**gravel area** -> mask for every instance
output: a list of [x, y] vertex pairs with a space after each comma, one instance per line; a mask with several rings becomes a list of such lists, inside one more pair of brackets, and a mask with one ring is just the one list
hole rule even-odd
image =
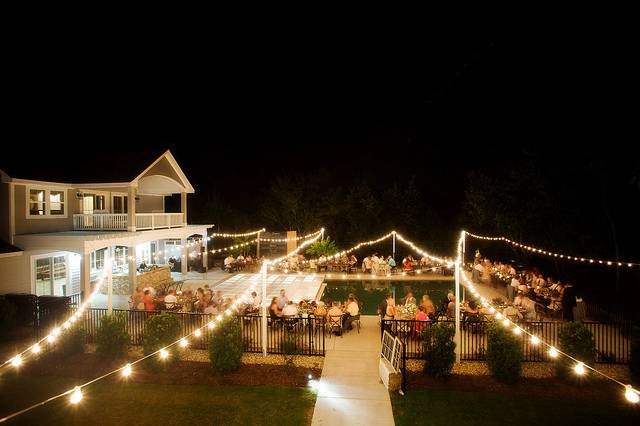
[[[242, 357], [242, 363], [249, 365], [285, 365], [286, 363], [284, 355], [270, 354], [265, 357], [260, 353], [244, 353]], [[293, 365], [299, 367], [319, 369], [323, 369], [324, 357], [316, 356], [293, 356]], [[209, 363], [209, 355], [208, 350], [200, 349], [188, 349], [181, 352], [180, 359], [184, 361], [191, 361]], [[128, 355], [130, 358], [143, 356], [143, 350], [142, 346], [129, 346]], [[95, 353], [95, 344], [88, 344], [86, 347], [86, 353]]]
[[[553, 363], [537, 362], [524, 362], [523, 367], [522, 376], [526, 378], [548, 378], [555, 377]], [[458, 375], [483, 376], [490, 375], [486, 362], [478, 361], [463, 361], [458, 364], [454, 364], [452, 375]], [[621, 381], [626, 383], [630, 381], [630, 375], [628, 366], [624, 365], [596, 364], [596, 368], [604, 373]], [[423, 370], [424, 360], [407, 360], [407, 371], [420, 372]]]

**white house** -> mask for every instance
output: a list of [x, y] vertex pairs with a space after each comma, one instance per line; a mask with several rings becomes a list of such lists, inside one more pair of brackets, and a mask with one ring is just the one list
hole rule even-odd
[[[70, 296], [89, 290], [91, 282], [102, 274], [111, 278], [108, 282], [125, 283], [128, 289], [134, 289], [141, 275], [137, 268], [142, 264], [166, 265], [171, 257], [177, 259], [182, 273], [186, 274], [189, 262], [200, 262], [206, 270], [207, 259], [206, 242], [208, 225], [188, 225], [187, 220], [187, 194], [194, 193], [194, 189], [169, 150], [158, 156], [150, 153], [148, 158], [140, 158], [139, 170], [127, 170], [124, 164], [112, 163], [108, 170], [101, 170], [99, 161], [84, 169], [65, 166], [55, 171], [56, 159], [47, 159], [51, 165], [25, 175], [19, 161], [6, 154], [0, 163], [0, 240], [5, 241], [0, 246], [0, 294], [13, 293]], [[165, 197], [180, 194], [182, 207], [178, 213], [165, 213]], [[105, 268], [106, 258], [112, 259], [111, 268]]]

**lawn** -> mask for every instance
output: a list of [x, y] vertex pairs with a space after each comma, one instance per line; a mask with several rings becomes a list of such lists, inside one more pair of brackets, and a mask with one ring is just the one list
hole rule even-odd
[[[117, 424], [121, 425], [172, 424], [222, 424], [239, 425], [252, 424], [303, 425], [310, 424], [316, 397], [312, 391], [304, 388], [269, 386], [205, 385], [170, 385], [144, 384], [103, 381], [85, 388], [83, 401], [76, 406], [72, 406], [65, 397], [18, 417], [6, 424]], [[77, 379], [27, 376], [11, 377], [0, 377], [0, 417], [73, 387]]]
[[403, 397], [393, 393], [391, 398], [396, 425], [462, 426], [467, 425], [512, 425], [517, 426], [538, 425], [607, 425], [612, 424], [616, 426], [640, 424], [639, 407], [632, 407], [622, 401], [619, 406], [588, 400], [581, 400], [565, 398], [527, 397], [498, 393], [490, 393], [420, 390], [409, 390]]

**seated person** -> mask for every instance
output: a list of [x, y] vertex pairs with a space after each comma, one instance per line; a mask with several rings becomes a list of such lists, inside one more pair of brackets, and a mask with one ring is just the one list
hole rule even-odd
[[435, 313], [435, 308], [432, 302], [427, 294], [425, 294], [424, 296], [423, 294], [421, 305], [424, 309], [425, 314], [428, 316], [434, 315]]
[[210, 301], [209, 301], [207, 305], [204, 308], [203, 313], [207, 314], [216, 315], [219, 313], [217, 306], [214, 302]]
[[503, 315], [504, 315], [509, 319], [513, 321], [514, 320], [521, 320], [523, 317], [516, 307], [512, 306], [507, 306], [503, 311]]
[[145, 264], [147, 263], [143, 260], [139, 266], [138, 269], [139, 272], [142, 272], [144, 271], [149, 267]]
[[175, 294], [175, 290], [171, 289], [173, 290], [169, 290], [168, 294], [165, 296], [164, 300], [166, 309], [170, 309], [169, 310], [174, 308], [177, 301], [177, 298]]
[[314, 312], [314, 316], [317, 318], [321, 318], [326, 317], [327, 313], [327, 310], [325, 306], [324, 302], [318, 300], [316, 308]]
[[346, 308], [346, 317], [344, 321], [344, 330], [350, 329], [349, 330], [353, 329], [352, 323], [355, 319], [355, 317], [359, 316], [359, 307], [357, 302], [354, 297], [349, 297]]
[[279, 307], [277, 301], [277, 297], [273, 297], [270, 305], [269, 312], [271, 318], [279, 318], [282, 316], [282, 312]]
[[262, 299], [260, 295], [259, 297], [255, 291], [251, 293], [251, 298], [248, 309], [249, 312], [258, 312], [262, 304]]
[[332, 328], [340, 326], [338, 332], [340, 332], [342, 328], [342, 317], [343, 313], [339, 306], [339, 302], [334, 301], [332, 305], [327, 314], [328, 320]]
[[298, 312], [297, 305], [292, 301], [288, 301], [286, 305], [284, 307], [282, 311], [282, 316], [290, 316], [288, 317], [294, 316], [298, 316]]
[[155, 310], [155, 304], [150, 290], [146, 289], [144, 292], [143, 300], [145, 311], [151, 311]]

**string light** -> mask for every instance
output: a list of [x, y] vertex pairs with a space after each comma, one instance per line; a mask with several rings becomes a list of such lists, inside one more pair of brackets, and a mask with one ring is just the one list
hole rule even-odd
[[322, 234], [323, 230], [324, 229], [320, 229], [320, 230], [314, 232], [303, 236], [277, 239], [271, 238], [264, 238], [260, 237], [259, 239], [260, 241], [271, 242], [280, 242], [297, 241], [315, 237], [317, 235]]
[[194, 336], [196, 337], [200, 337], [202, 333], [201, 334], [201, 329], [196, 329], [194, 332]]
[[80, 386], [76, 386], [71, 394], [70, 398], [70, 402], [75, 405], [76, 404], [77, 404], [82, 400], [83, 396]]
[[95, 296], [99, 291], [100, 284], [102, 283], [104, 276], [97, 281], [94, 289], [83, 303], [79, 307], [74, 314], [70, 315], [67, 319], [63, 321], [62, 329], [59, 327], [54, 327], [49, 334], [45, 336], [22, 351], [15, 356], [7, 360], [0, 365], [0, 368], [10, 365], [17, 366], [13, 363], [17, 356], [20, 360], [20, 364], [24, 362], [26, 356], [30, 354], [39, 354], [42, 350], [41, 344], [44, 343], [53, 344], [64, 330], [69, 330], [74, 323], [81, 315], [89, 305]]
[[[588, 369], [620, 385], [625, 388], [625, 398], [630, 402], [637, 403], [640, 398], [638, 392], [629, 385], [625, 384], [614, 378], [588, 365], [566, 353], [559, 350], [553, 346], [543, 341], [537, 336], [513, 323], [513, 330], [515, 334], [525, 333], [529, 336], [531, 344], [536, 345], [541, 343], [548, 347], [548, 354], [550, 358], [555, 359], [560, 355], [564, 356], [575, 362], [573, 369], [576, 374], [581, 376], [586, 374]], [[477, 293], [474, 285], [469, 279], [464, 271], [461, 271], [461, 276], [464, 282], [464, 286], [468, 288], [473, 294]], [[512, 323], [508, 318], [504, 317], [502, 322], [505, 326], [509, 327]], [[498, 311], [494, 317], [497, 321], [503, 318], [503, 316]], [[487, 300], [483, 297], [479, 297], [483, 303]]]
[[637, 391], [630, 386], [632, 385], [626, 385], [625, 388], [625, 397], [629, 402], [634, 403], [634, 404], [639, 402], [640, 401], [640, 397], [638, 391]]
[[180, 338], [180, 342], [179, 344], [182, 348], [186, 348], [188, 345], [188, 340], [184, 338], [182, 338], [181, 340]]
[[22, 359], [21, 355], [16, 355], [16, 356], [12, 358], [11, 363], [12, 366], [18, 368], [22, 363]]
[[[215, 321], [211, 321], [187, 335], [155, 351], [121, 367], [89, 381], [72, 389], [59, 394], [21, 410], [13, 413], [0, 419], [0, 423], [4, 422], [10, 419], [20, 415], [66, 395], [70, 395], [70, 402], [75, 405], [82, 401], [83, 395], [81, 389], [105, 378], [117, 372], [121, 372], [124, 377], [130, 376], [132, 370], [132, 366], [144, 360], [157, 354], [163, 361], [169, 357], [169, 353], [167, 349], [177, 344], [184, 347], [182, 342], [187, 342], [188, 336], [197, 334], [200, 335], [202, 329], [206, 327], [212, 329]], [[242, 301], [247, 301], [250, 292], [256, 287], [251, 285], [238, 299], [234, 305]], [[219, 321], [222, 320], [223, 316], [219, 315], [215, 318]], [[229, 314], [232, 312], [227, 310]]]
[[477, 239], [493, 241], [502, 241], [519, 248], [535, 253], [557, 258], [562, 259], [571, 260], [577, 262], [583, 263], [587, 262], [591, 264], [600, 264], [610, 266], [616, 266], [620, 267], [625, 265], [628, 267], [636, 267], [640, 266], [640, 262], [626, 262], [580, 257], [572, 255], [568, 255], [554, 252], [555, 251], [541, 249], [536, 247], [530, 246], [526, 244], [511, 240], [505, 237], [491, 237], [474, 234], [467, 231], [461, 231], [465, 234]]
[[255, 235], [267, 231], [265, 230], [267, 229], [263, 228], [259, 230], [243, 233], [214, 233], [209, 236], [211, 237], [230, 238], [247, 237], [245, 236]]

